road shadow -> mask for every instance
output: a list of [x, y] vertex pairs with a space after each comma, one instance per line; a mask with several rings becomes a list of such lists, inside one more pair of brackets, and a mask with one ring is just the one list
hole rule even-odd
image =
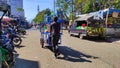
[[107, 38], [95, 37], [88, 37], [83, 40], [86, 40], [94, 42], [103, 42], [112, 43], [112, 41], [108, 40], [111, 38], [107, 39], [109, 38], [105, 39]]
[[[81, 40], [86, 40], [94, 42], [100, 42], [98, 43], [102, 42], [111, 43], [118, 41], [120, 41], [120, 36], [119, 38], [117, 37], [110, 37], [104, 38], [106, 37], [100, 37], [92, 36], [90, 37], [86, 37], [83, 39]], [[80, 38], [78, 36], [72, 35], [72, 37]]]
[[30, 60], [19, 58], [18, 59], [19, 55], [20, 54], [16, 53], [14, 54], [15, 58], [15, 64], [14, 68], [40, 68], [39, 62], [37, 61]]
[[24, 45], [21, 45], [17, 46], [14, 47], [18, 48], [22, 48], [26, 46]]
[[120, 37], [112, 37], [111, 39], [107, 39], [111, 42], [116, 42], [120, 41]]
[[14, 68], [40, 68], [39, 62], [38, 61], [28, 60], [20, 58], [17, 58], [16, 61]]
[[18, 53], [14, 53], [15, 60], [18, 56], [20, 55]]
[[84, 40], [86, 40], [96, 42], [102, 42], [111, 43], [115, 42], [120, 41], [120, 38], [112, 37], [103, 38], [102, 36], [102, 38], [98, 37], [89, 37]]
[[[59, 46], [59, 49], [60, 55], [64, 55], [62, 56], [64, 57], [58, 56], [58, 59], [64, 60], [72, 62], [87, 62], [91, 63], [93, 61], [89, 60], [89, 58], [93, 59], [97, 59], [98, 57], [93, 56], [86, 54], [83, 53], [78, 51], [66, 46]], [[46, 47], [53, 52], [52, 49], [52, 47], [48, 46]]]
[[[93, 36], [91, 37], [85, 37], [81, 40], [86, 40], [96, 42], [110, 42], [108, 41], [104, 38], [102, 38]], [[74, 35], [71, 36], [73, 37], [80, 38], [78, 36]]]
[[22, 38], [26, 38], [25, 35], [21, 35], [20, 37]]

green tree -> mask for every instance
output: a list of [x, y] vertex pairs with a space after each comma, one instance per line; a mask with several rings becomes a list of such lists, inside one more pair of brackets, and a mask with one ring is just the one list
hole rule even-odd
[[86, 0], [75, 0], [75, 6], [77, 15], [78, 14], [82, 14], [83, 12], [83, 4], [84, 4]]
[[73, 0], [57, 0], [56, 3], [56, 5], [58, 9], [59, 10], [63, 11], [64, 18], [70, 19], [69, 18], [69, 14], [71, 13], [72, 7], [71, 9], [72, 1]]
[[[97, 11], [108, 8], [113, 7], [116, 9], [120, 9], [119, 5], [120, 7], [120, 0], [57, 0], [56, 3], [57, 8], [63, 10], [64, 11], [64, 15], [68, 18], [66, 19], [71, 19], [73, 15], [75, 19], [76, 17], [76, 13], [77, 15], [80, 14], [88, 13], [92, 12]], [[73, 6], [73, 10], [72, 8]]]
[[39, 23], [44, 21], [44, 17], [46, 14], [49, 15], [51, 14], [50, 8], [49, 10], [48, 8], [44, 10], [40, 12], [39, 12], [33, 20], [35, 23]]

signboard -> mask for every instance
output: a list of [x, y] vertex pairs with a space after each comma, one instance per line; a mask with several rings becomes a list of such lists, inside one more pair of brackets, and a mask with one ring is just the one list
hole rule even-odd
[[112, 15], [112, 17], [117, 18], [118, 18], [119, 13], [115, 12], [113, 12]]
[[94, 15], [94, 19], [98, 20], [103, 19], [103, 11], [97, 11], [99, 12], [95, 12]]
[[18, 16], [24, 17], [24, 13], [23, 4], [23, 0], [9, 0], [8, 3], [10, 4], [11, 8], [11, 15], [18, 17], [20, 17]]
[[17, 8], [17, 11], [23, 11], [23, 9], [21, 8]]

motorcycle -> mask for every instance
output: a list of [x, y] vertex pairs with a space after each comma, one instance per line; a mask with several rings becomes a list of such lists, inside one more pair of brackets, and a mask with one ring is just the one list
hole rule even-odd
[[1, 35], [2, 40], [1, 38], [0, 41], [1, 43], [0, 48], [2, 55], [2, 68], [9, 68], [13, 66], [14, 66], [14, 61], [15, 63], [14, 58], [14, 53], [13, 55], [14, 50], [14, 46], [11, 42], [11, 38], [10, 40], [9, 35]]
[[26, 30], [19, 25], [17, 25], [15, 29], [16, 32], [18, 32], [18, 34], [26, 35]]
[[9, 27], [8, 30], [9, 36], [11, 39], [12, 44], [16, 46], [17, 46], [21, 45], [22, 41], [21, 37], [19, 36], [18, 32], [14, 31], [15, 30]]
[[20, 32], [22, 35], [26, 35], [26, 30], [22, 28], [20, 28]]
[[7, 35], [2, 34], [4, 35], [1, 35], [1, 42], [2, 46], [6, 48], [10, 51], [13, 51], [14, 49], [14, 44], [13, 46], [12, 41], [7, 33]]
[[11, 40], [13, 45], [18, 46], [20, 46], [22, 42], [22, 39], [16, 34], [12, 33], [11, 35], [10, 33]]
[[2, 68], [9, 68], [13, 66], [14, 66], [15, 61], [14, 60], [14, 55], [12, 51], [10, 51], [4, 47], [2, 46], [0, 46], [0, 48], [2, 55]]
[[7, 7], [10, 5], [4, 4], [4, 2], [0, 1], [1, 2], [0, 7], [0, 13], [2, 16], [0, 16], [0, 48], [0, 52], [2, 56], [1, 55], [2, 59], [1, 57], [2, 61], [2, 65], [1, 63], [2, 67], [3, 68], [9, 68], [13, 66], [14, 66], [14, 56], [13, 51], [14, 49], [12, 44], [11, 43], [11, 39], [7, 36], [5, 35], [7, 34], [3, 34], [2, 31], [2, 24], [1, 26], [2, 22], [1, 21], [3, 18], [3, 15], [4, 17], [7, 12], [9, 17], [10, 13], [10, 10], [9, 12], [10, 8], [11, 7]]

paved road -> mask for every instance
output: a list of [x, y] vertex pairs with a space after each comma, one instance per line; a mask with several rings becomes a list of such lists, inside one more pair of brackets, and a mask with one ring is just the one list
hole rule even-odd
[[15, 68], [120, 68], [120, 43], [117, 43], [115, 42], [116, 40], [113, 42], [108, 42], [104, 40], [94, 39], [95, 40], [90, 39], [80, 40], [79, 38], [75, 37], [70, 37], [66, 30], [65, 32], [64, 30], [62, 41], [62, 45], [60, 45], [60, 49], [61, 55], [60, 54], [59, 59], [55, 59], [54, 54], [49, 49], [45, 48], [46, 49], [41, 48], [41, 46], [39, 42], [40, 35], [38, 30], [28, 30], [27, 32], [28, 34], [23, 38], [23, 42], [21, 46], [16, 48], [16, 50], [18, 53], [16, 55], [16, 63]]

